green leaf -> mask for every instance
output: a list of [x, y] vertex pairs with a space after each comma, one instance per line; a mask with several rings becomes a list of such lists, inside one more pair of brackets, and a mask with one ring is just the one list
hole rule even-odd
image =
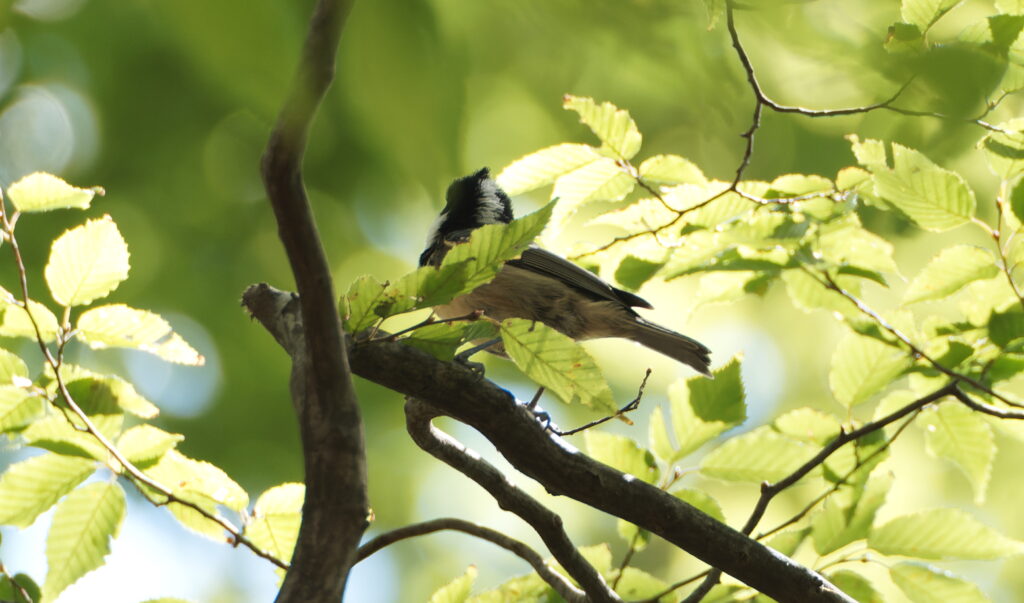
[[1013, 341], [1024, 336], [1024, 313], [1016, 308], [1003, 312], [992, 312], [988, 321], [988, 331], [993, 343], [997, 345], [1001, 348], [1005, 348]]
[[880, 474], [868, 480], [863, 490], [850, 488], [844, 488], [827, 498], [820, 511], [812, 521], [812, 533], [816, 552], [820, 555], [828, 554], [854, 541], [867, 538], [878, 510], [884, 503], [892, 484], [892, 476], [888, 474]]
[[673, 432], [679, 448], [667, 460], [671, 463], [684, 457], [727, 430], [742, 423], [746, 418], [745, 391], [740, 372], [740, 360], [735, 356], [729, 363], [713, 371], [714, 379], [710, 380], [703, 377], [695, 377], [673, 384], [669, 390]]
[[816, 447], [793, 440], [765, 426], [728, 440], [707, 455], [701, 462], [700, 469], [704, 475], [730, 481], [760, 482], [765, 481], [773, 482], [784, 478], [798, 468], [816, 452]]
[[889, 385], [912, 365], [912, 361], [906, 353], [874, 339], [850, 333], [840, 341], [833, 355], [829, 379], [830, 385], [835, 399], [845, 406], [852, 407], [864, 402]]
[[956, 5], [961, 0], [902, 0], [901, 5], [901, 15], [904, 22], [918, 26], [923, 31], [927, 30], [933, 23], [947, 11]]
[[643, 161], [638, 169], [638, 174], [642, 180], [665, 184], [690, 184], [707, 185], [707, 180], [700, 168], [690, 161], [677, 155], [655, 155]]
[[464, 603], [468, 599], [478, 572], [475, 566], [470, 565], [467, 569], [464, 575], [450, 582], [433, 593], [429, 599], [429, 603]]
[[893, 143], [894, 169], [878, 168], [873, 171], [878, 195], [886, 199], [921, 227], [933, 231], [944, 231], [969, 222], [975, 216], [976, 202], [974, 194], [959, 174], [941, 168], [933, 163], [918, 151]]
[[147, 474], [163, 486], [170, 489], [179, 497], [193, 502], [219, 504], [239, 512], [248, 505], [248, 494], [224, 472], [210, 463], [189, 458], [175, 450], [169, 450], [154, 464], [147, 469]]
[[903, 303], [907, 304], [943, 298], [959, 290], [970, 282], [994, 277], [999, 274], [999, 269], [991, 253], [987, 250], [969, 245], [957, 245], [945, 249], [932, 259], [912, 282], [904, 294]]
[[245, 534], [252, 542], [278, 559], [288, 562], [291, 558], [301, 522], [301, 515], [305, 492], [305, 485], [297, 483], [287, 483], [270, 488], [259, 497], [254, 507], [252, 520], [246, 525]]
[[4, 349], [0, 349], [0, 383], [14, 383], [17, 379], [21, 383], [27, 382], [29, 374], [27, 366], [23, 360], [15, 354]]
[[910, 514], [895, 518], [873, 531], [868, 542], [870, 547], [886, 555], [902, 555], [927, 559], [996, 559], [1024, 552], [1024, 543], [1006, 537], [959, 509], [938, 509]]
[[873, 171], [879, 168], [886, 168], [887, 164], [885, 143], [879, 140], [871, 139], [861, 141], [856, 135], [852, 134], [846, 137], [851, 143], [853, 152], [859, 164]]
[[[836, 312], [845, 317], [853, 317], [858, 319], [862, 316], [856, 305], [839, 293], [828, 288], [814, 277], [801, 270], [787, 270], [782, 273], [782, 278], [786, 285], [787, 293], [796, 307], [806, 312], [822, 309], [832, 312]], [[846, 290], [854, 294], [858, 292], [858, 285], [851, 277], [840, 275], [834, 278], [838, 284]]]
[[[21, 433], [21, 437], [28, 445], [48, 450], [62, 455], [83, 457], [87, 459], [103, 461], [107, 459], [108, 453], [101, 443], [92, 435], [75, 428], [64, 415], [55, 413], [36, 421]], [[76, 424], [80, 424], [76, 417]]]
[[704, 491], [688, 488], [681, 488], [670, 493], [677, 498], [696, 508], [711, 517], [722, 523], [726, 522], [724, 513], [718, 502], [711, 496]]
[[665, 591], [668, 584], [643, 571], [633, 567], [624, 567], [616, 583], [615, 592], [627, 601], [648, 600]]
[[157, 460], [167, 452], [175, 447], [180, 442], [184, 440], [184, 436], [180, 434], [169, 433], [149, 424], [141, 424], [132, 427], [124, 432], [117, 441], [117, 448], [132, 463], [138, 465], [145, 465]]
[[868, 579], [850, 570], [838, 570], [827, 575], [829, 581], [843, 592], [853, 598], [860, 603], [886, 603], [881, 594], [876, 590]]
[[[176, 520], [184, 527], [200, 535], [217, 542], [223, 542], [225, 538], [224, 528], [217, 522], [210, 519], [195, 509], [178, 503], [170, 503], [166, 506]], [[211, 515], [217, 515], [216, 506], [207, 501], [194, 503]]]
[[507, 319], [501, 323], [501, 336], [507, 353], [519, 369], [531, 379], [549, 389], [567, 404], [577, 400], [583, 404], [602, 411], [615, 412], [617, 408], [611, 391], [602, 373], [590, 355], [578, 344], [570, 338], [541, 323], [523, 319]]
[[834, 190], [832, 181], [819, 175], [799, 174], [786, 174], [776, 178], [770, 185], [770, 189], [767, 198], [781, 198], [793, 196], [801, 196], [816, 193], [828, 193]]
[[589, 456], [624, 473], [630, 474], [648, 483], [653, 484], [658, 480], [659, 472], [652, 454], [648, 451], [640, 447], [632, 440], [626, 437], [593, 430], [584, 431], [584, 437]]
[[0, 525], [9, 525], [19, 527], [26, 527], [32, 524], [38, 515], [49, 509], [56, 501], [69, 492], [93, 473], [96, 467], [94, 462], [84, 459], [47, 453], [10, 465], [0, 478]]
[[788, 412], [778, 417], [773, 424], [778, 431], [793, 438], [823, 445], [831, 441], [840, 433], [841, 427], [839, 420], [832, 416], [816, 409], [808, 407], [802, 407]]
[[618, 534], [634, 551], [638, 552], [644, 550], [650, 541], [652, 535], [649, 531], [641, 529], [637, 526], [619, 518], [616, 522], [616, 529]]
[[499, 185], [508, 195], [515, 196], [552, 183], [558, 178], [576, 169], [594, 161], [600, 157], [596, 150], [589, 145], [566, 143], [545, 148], [520, 158], [508, 165], [496, 178]]
[[651, 278], [664, 266], [665, 262], [661, 261], [650, 261], [636, 257], [628, 254], [620, 263], [615, 273], [615, 280], [627, 289], [635, 291], [639, 289], [645, 282]]
[[41, 590], [31, 577], [23, 573], [20, 573], [13, 576], [4, 576], [0, 577], [0, 601], [12, 603], [37, 603], [42, 600]]
[[112, 347], [136, 349], [153, 354], [169, 362], [187, 365], [198, 366], [204, 364], [204, 358], [177, 334], [172, 329], [169, 323], [157, 314], [149, 311], [132, 308], [123, 304], [112, 304], [92, 308], [82, 313], [77, 322], [76, 328], [78, 337], [93, 349], [101, 349]]
[[806, 539], [811, 530], [810, 526], [802, 528], [786, 530], [779, 532], [770, 538], [765, 544], [784, 555], [792, 557], [796, 552], [799, 547]]
[[818, 241], [821, 256], [827, 262], [836, 266], [852, 266], [871, 271], [898, 273], [898, 268], [893, 258], [893, 245], [887, 241], [861, 227], [855, 216], [853, 219], [824, 231]]
[[601, 158], [585, 165], [561, 177], [556, 181], [552, 196], [560, 200], [552, 219], [552, 223], [557, 226], [563, 226], [583, 204], [595, 201], [617, 201], [622, 199], [634, 189], [635, 179], [613, 160], [608, 158]]
[[[93, 372], [76, 365], [65, 363], [61, 366], [61, 375], [66, 385], [81, 379], [89, 379], [102, 383], [121, 409], [141, 418], [153, 418], [159, 414], [159, 409], [149, 401], [140, 395], [130, 383], [115, 375], [104, 375]], [[57, 395], [57, 387], [51, 372], [47, 369], [47, 377], [51, 380], [47, 390], [52, 395]]]
[[998, 125], [1009, 133], [992, 132], [983, 138], [979, 144], [984, 151], [990, 168], [995, 174], [1005, 180], [1011, 180], [1024, 173], [1024, 130], [1024, 119], [1019, 118]]
[[490, 339], [497, 337], [498, 331], [493, 324], [483, 321], [467, 324], [445, 323], [434, 323], [417, 329], [407, 336], [400, 339], [406, 344], [424, 351], [443, 361], [451, 361], [458, 347], [467, 340]]
[[17, 299], [7, 290], [0, 287], [0, 336], [15, 337], [25, 337], [35, 340], [38, 336], [31, 320], [35, 318], [44, 342], [55, 342], [59, 327], [57, 318], [45, 305], [30, 299], [28, 313]]
[[668, 435], [667, 429], [662, 410], [660, 406], [656, 406], [651, 413], [648, 428], [648, 439], [650, 450], [660, 459], [667, 462], [674, 456], [674, 449]]
[[616, 158], [629, 160], [639, 151], [642, 141], [642, 137], [635, 123], [627, 111], [619, 109], [609, 102], [598, 104], [591, 98], [566, 95], [563, 100], [563, 108], [575, 111], [579, 114], [581, 122], [588, 126], [602, 143], [602, 148], [612, 153]]
[[0, 433], [20, 430], [43, 415], [46, 403], [43, 398], [20, 387], [9, 385], [0, 385]]
[[919, 419], [925, 430], [927, 450], [932, 456], [949, 460], [961, 469], [971, 484], [976, 504], [983, 504], [997, 450], [991, 426], [977, 413], [956, 401], [951, 401], [924, 409]]
[[67, 587], [89, 572], [101, 566], [109, 553], [111, 540], [117, 536], [125, 515], [126, 506], [124, 493], [118, 483], [92, 483], [72, 492], [57, 506], [47, 539], [46, 553], [49, 570], [43, 588], [44, 599], [53, 600]]
[[897, 564], [890, 568], [890, 576], [894, 582], [913, 603], [988, 603], [990, 600], [976, 585], [938, 568], [922, 564], [906, 562]]
[[68, 230], [54, 241], [44, 275], [54, 300], [64, 306], [82, 305], [106, 296], [128, 277], [129, 265], [129, 253], [125, 242], [112, 219], [107, 215], [101, 219], [89, 220], [83, 225]]
[[35, 172], [24, 177], [9, 186], [7, 194], [16, 210], [22, 212], [39, 212], [65, 208], [87, 209], [98, 189], [82, 189], [70, 185], [60, 178], [44, 172]]

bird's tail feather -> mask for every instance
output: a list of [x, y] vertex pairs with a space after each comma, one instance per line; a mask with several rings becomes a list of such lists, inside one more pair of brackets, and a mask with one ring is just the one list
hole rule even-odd
[[710, 370], [709, 349], [699, 342], [685, 335], [670, 330], [638, 318], [635, 323], [636, 327], [629, 337], [642, 345], [685, 364], [709, 377], [713, 376]]

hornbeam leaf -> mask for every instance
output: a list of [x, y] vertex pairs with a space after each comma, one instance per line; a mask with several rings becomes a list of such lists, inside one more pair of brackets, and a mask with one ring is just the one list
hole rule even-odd
[[52, 246], [49, 260], [44, 271], [45, 279], [55, 301], [64, 306], [82, 305], [106, 296], [128, 277], [129, 265], [129, 253], [125, 242], [112, 219], [108, 215], [100, 219], [90, 220], [83, 225], [68, 230], [55, 240]]
[[904, 295], [903, 303], [907, 304], [943, 298], [959, 290], [971, 282], [996, 276], [1000, 272], [991, 253], [984, 249], [969, 245], [958, 245], [945, 249], [932, 259], [912, 282]]
[[60, 178], [44, 172], [35, 172], [24, 177], [9, 186], [7, 194], [16, 210], [22, 212], [39, 212], [65, 208], [87, 209], [98, 189], [82, 189], [70, 185]]
[[642, 141], [642, 137], [635, 123], [627, 112], [608, 102], [598, 104], [591, 98], [566, 95], [563, 101], [563, 107], [577, 112], [581, 121], [588, 126], [602, 143], [602, 148], [609, 150], [618, 158], [627, 160], [632, 158], [639, 151]]
[[996, 559], [1024, 552], [1024, 543], [1009, 538], [983, 524], [967, 513], [958, 509], [937, 509], [898, 517], [873, 530], [868, 540], [869, 547], [887, 555], [902, 555], [927, 559], [968, 559], [983, 560]]

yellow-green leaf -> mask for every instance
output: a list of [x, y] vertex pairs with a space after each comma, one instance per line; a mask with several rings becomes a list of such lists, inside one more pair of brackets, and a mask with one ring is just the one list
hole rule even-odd
[[620, 471], [635, 476], [648, 483], [655, 483], [660, 475], [652, 454], [638, 446], [634, 441], [627, 437], [593, 430], [584, 431], [584, 436], [588, 453], [591, 457]]
[[9, 525], [19, 527], [26, 527], [32, 524], [38, 515], [46, 511], [60, 498], [69, 492], [88, 477], [96, 469], [96, 464], [90, 460], [47, 453], [14, 464], [9, 466], [0, 478], [0, 525]]
[[305, 491], [305, 485], [297, 483], [286, 483], [269, 489], [260, 496], [255, 504], [252, 519], [246, 526], [245, 534], [255, 545], [287, 563], [291, 558], [301, 522], [301, 515]]
[[977, 413], [956, 401], [949, 401], [924, 410], [919, 420], [925, 429], [927, 450], [935, 457], [947, 459], [960, 468], [972, 486], [975, 502], [980, 505], [984, 502], [997, 448], [991, 426]]
[[855, 334], [850, 332], [838, 345], [833, 355], [829, 378], [829, 382], [834, 396], [843, 406], [851, 407], [866, 401], [891, 383], [912, 365], [912, 361], [905, 352], [874, 339]]
[[816, 452], [817, 448], [789, 438], [765, 426], [728, 440], [708, 454], [701, 462], [700, 469], [704, 475], [730, 481], [744, 481], [749, 482], [776, 481], [785, 477], [798, 468]]
[[97, 191], [96, 189], [82, 189], [70, 185], [60, 178], [44, 172], [35, 172], [24, 177], [9, 186], [7, 194], [16, 210], [22, 212], [38, 212], [64, 208], [73, 208], [84, 209], [88, 208]]
[[584, 165], [594, 161], [600, 157], [596, 150], [588, 145], [567, 143], [545, 148], [520, 158], [506, 167], [496, 178], [499, 185], [508, 195], [513, 196], [550, 184], [560, 177]]
[[55, 341], [59, 327], [57, 318], [47, 307], [40, 303], [30, 299], [28, 312], [10, 292], [0, 286], [0, 336], [16, 337], [37, 338], [37, 333], [32, 321], [34, 319], [45, 342]]
[[697, 165], [682, 157], [675, 155], [657, 155], [644, 160], [638, 168], [639, 175], [643, 180], [666, 184], [688, 184], [707, 185], [707, 179]]
[[111, 540], [117, 536], [125, 515], [126, 506], [124, 492], [117, 483], [104, 482], [90, 484], [72, 492], [57, 506], [47, 538], [46, 554], [49, 569], [43, 588], [44, 600], [54, 600], [63, 590], [87, 573], [101, 566], [109, 553]]
[[995, 277], [1000, 271], [991, 253], [987, 250], [969, 245], [956, 245], [945, 249], [932, 259], [911, 283], [904, 295], [903, 303], [907, 304], [943, 298], [959, 290], [973, 281]]
[[913, 603], [989, 603], [990, 599], [974, 584], [955, 576], [945, 570], [922, 564], [905, 562], [897, 564], [890, 568], [890, 576], [894, 582]]
[[730, 362], [714, 371], [714, 380], [696, 376], [674, 384], [669, 389], [672, 428], [678, 447], [673, 455], [667, 459], [670, 463], [681, 459], [723, 432], [743, 422], [746, 417], [745, 392], [741, 376], [739, 357], [734, 357]]
[[611, 152], [615, 157], [627, 160], [632, 158], [639, 151], [642, 141], [642, 137], [635, 123], [627, 111], [618, 108], [610, 102], [597, 103], [591, 98], [566, 95], [563, 101], [563, 107], [577, 112], [581, 121], [588, 126], [602, 143], [602, 148]]
[[169, 433], [149, 424], [141, 424], [132, 427], [124, 432], [117, 441], [117, 449], [131, 462], [138, 465], [154, 462], [184, 439], [182, 434]]
[[478, 572], [476, 566], [469, 566], [464, 575], [450, 582], [433, 593], [429, 599], [429, 603], [464, 603], [469, 597], [470, 593]]
[[0, 385], [0, 432], [6, 432], [19, 430], [43, 415], [46, 403], [43, 398], [20, 387], [9, 385]]
[[129, 253], [125, 242], [112, 219], [108, 215], [100, 219], [90, 220], [83, 225], [68, 230], [54, 241], [44, 275], [54, 300], [64, 306], [82, 305], [106, 296], [127, 278], [129, 269]]
[[968, 222], [975, 216], [976, 204], [974, 193], [959, 174], [939, 167], [918, 151], [893, 143], [894, 169], [880, 168], [874, 170], [876, 192], [920, 226], [930, 231], [944, 231]]
[[870, 547], [886, 555], [902, 555], [927, 559], [996, 559], [1024, 552], [1024, 543], [1009, 538], [980, 522], [964, 511], [957, 509], [938, 509], [900, 516], [873, 530], [868, 542]]
[[79, 317], [76, 327], [78, 337], [94, 349], [117, 347], [136, 349], [151, 353], [167, 361], [185, 365], [198, 366], [204, 364], [204, 358], [173, 330], [168, 322], [157, 314], [149, 311], [132, 308], [123, 304], [113, 304], [95, 307], [86, 311]]
[[613, 412], [617, 409], [613, 395], [602, 373], [590, 355], [577, 342], [542, 323], [523, 319], [506, 319], [501, 326], [501, 336], [507, 353], [519, 369], [530, 378], [549, 389], [566, 403], [579, 402], [605, 412]]

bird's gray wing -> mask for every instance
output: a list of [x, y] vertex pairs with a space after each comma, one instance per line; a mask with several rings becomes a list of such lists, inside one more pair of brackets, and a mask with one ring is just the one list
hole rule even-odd
[[536, 246], [530, 246], [518, 259], [507, 262], [507, 264], [535, 272], [558, 280], [595, 299], [613, 301], [632, 307], [652, 308], [652, 306], [645, 300], [631, 293], [615, 288], [591, 272], [557, 255]]

